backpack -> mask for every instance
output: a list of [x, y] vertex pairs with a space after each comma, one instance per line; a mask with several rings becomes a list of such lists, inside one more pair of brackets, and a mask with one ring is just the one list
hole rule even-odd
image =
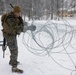
[[6, 13], [4, 14], [3, 14], [1, 18], [2, 25], [3, 27], [3, 24], [5, 21], [7, 17], [7, 13]]
[[[3, 43], [2, 47], [3, 53], [3, 57], [4, 59], [4, 54], [7, 46], [6, 45], [6, 40], [4, 36], [3, 37]], [[3, 14], [1, 18], [2, 25], [3, 27], [3, 23], [4, 23], [7, 16], [7, 13], [6, 13], [4, 14]], [[3, 30], [2, 29], [2, 31], [3, 31]]]

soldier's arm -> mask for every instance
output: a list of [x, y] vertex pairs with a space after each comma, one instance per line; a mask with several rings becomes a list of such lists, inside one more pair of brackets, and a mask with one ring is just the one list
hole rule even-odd
[[21, 16], [17, 17], [19, 18], [18, 30], [21, 32], [23, 32], [24, 24], [23, 20]]

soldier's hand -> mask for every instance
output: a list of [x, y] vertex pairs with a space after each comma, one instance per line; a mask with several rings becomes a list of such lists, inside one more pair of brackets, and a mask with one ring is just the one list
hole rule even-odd
[[36, 26], [33, 25], [29, 26], [25, 25], [24, 28], [23, 32], [26, 32], [27, 30], [34, 31], [36, 30]]
[[37, 30], [36, 29], [36, 26], [32, 25], [30, 26], [28, 26], [28, 30], [33, 31]]

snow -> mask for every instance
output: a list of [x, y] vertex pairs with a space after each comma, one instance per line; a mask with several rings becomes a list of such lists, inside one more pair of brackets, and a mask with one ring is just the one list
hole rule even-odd
[[[74, 65], [75, 64], [76, 66], [76, 54], [74, 54], [76, 53], [70, 55], [73, 61], [74, 61], [74, 64], [73, 64], [73, 63], [70, 58], [69, 58], [67, 54], [51, 53], [49, 57], [49, 55], [43, 56], [38, 56], [30, 52], [23, 43], [22, 41], [23, 39], [23, 33], [20, 34], [22, 35], [17, 36], [18, 45], [19, 51], [19, 55], [18, 60], [20, 61], [20, 65], [18, 65], [18, 68], [20, 68], [24, 70], [24, 73], [21, 75], [75, 75], [76, 73], [76, 71], [72, 71], [75, 70], [75, 66]], [[11, 66], [7, 63], [9, 63], [9, 59], [10, 55], [8, 47], [7, 48], [6, 52], [5, 53], [5, 58], [1, 58], [3, 57], [2, 47], [0, 47], [0, 75], [19, 75], [21, 74], [13, 73], [11, 71]], [[74, 20], [73, 18], [71, 19], [68, 18], [66, 19], [71, 26], [76, 26], [75, 24], [76, 24], [75, 18]], [[35, 21], [35, 24], [38, 24], [43, 25], [51, 20], [47, 21], [37, 21], [39, 20]], [[57, 21], [53, 20], [52, 22], [54, 23], [63, 24], [63, 21], [59, 20], [61, 21]], [[3, 37], [2, 38], [2, 33], [0, 30], [0, 41], [2, 41]], [[73, 50], [72, 49], [70, 46], [67, 51], [69, 52]], [[56, 51], [60, 50], [60, 52], [62, 48], [57, 48], [59, 49], [56, 49], [53, 51], [57, 50]], [[71, 70], [68, 70], [60, 66], [61, 65], [65, 67], [69, 69]], [[60, 64], [59, 66], [56, 62], [55, 62], [56, 61]], [[2, 28], [0, 24], [0, 29], [2, 29]], [[75, 39], [72, 41], [75, 42]], [[32, 23], [31, 21], [28, 23]], [[56, 60], [54, 61], [53, 59], [54, 59]], [[73, 51], [75, 52], [75, 50]], [[1, 24], [1, 21], [0, 23]]]

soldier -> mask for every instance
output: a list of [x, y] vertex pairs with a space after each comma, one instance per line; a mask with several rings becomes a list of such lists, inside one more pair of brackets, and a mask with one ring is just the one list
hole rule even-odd
[[19, 34], [21, 33], [19, 32], [23, 32], [23, 26], [24, 28], [23, 21], [23, 20], [20, 15], [21, 11], [20, 7], [18, 6], [14, 6], [12, 11], [9, 13], [7, 13], [7, 15], [4, 21], [3, 25], [3, 29], [2, 32], [3, 30], [3, 35], [5, 38], [7, 42], [8, 47], [9, 47], [10, 52], [11, 56], [10, 54], [10, 59], [9, 63], [12, 67], [12, 72], [23, 73], [23, 70], [22, 70], [18, 68], [17, 69], [17, 65], [20, 63], [17, 61], [18, 55], [18, 49], [16, 36]]

